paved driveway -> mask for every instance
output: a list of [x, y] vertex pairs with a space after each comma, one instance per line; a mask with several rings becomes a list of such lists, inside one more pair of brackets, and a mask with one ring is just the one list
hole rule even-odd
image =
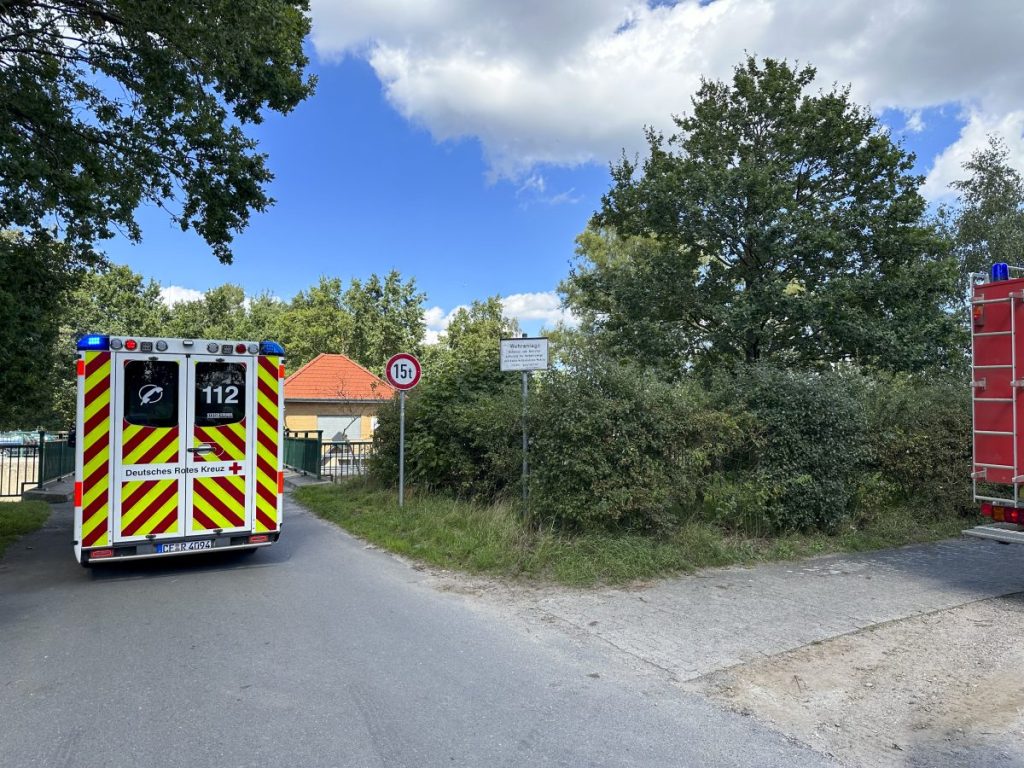
[[824, 766], [831, 762], [744, 717], [725, 711], [661, 678], [610, 664], [603, 649], [582, 644], [558, 631], [539, 632], [514, 616], [474, 609], [462, 596], [435, 590], [431, 578], [312, 517], [289, 501], [284, 541], [250, 556], [210, 556], [82, 569], [72, 560], [69, 506], [57, 506], [46, 529], [15, 544], [0, 563], [0, 767], [13, 768], [80, 766], [186, 766], [193, 768], [243, 766], [733, 766]]

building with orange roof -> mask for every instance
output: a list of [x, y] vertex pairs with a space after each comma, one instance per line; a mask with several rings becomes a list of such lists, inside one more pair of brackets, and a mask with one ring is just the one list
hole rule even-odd
[[355, 440], [371, 440], [376, 424], [376, 419], [380, 406], [394, 397], [395, 391], [388, 383], [345, 355], [322, 353], [302, 366], [285, 380], [285, 427], [294, 431], [321, 430], [324, 441]]

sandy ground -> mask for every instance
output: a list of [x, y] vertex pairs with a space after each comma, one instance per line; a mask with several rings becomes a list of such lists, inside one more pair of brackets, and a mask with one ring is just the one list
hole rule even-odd
[[1016, 594], [889, 623], [712, 674], [687, 685], [706, 694], [852, 766], [1024, 766], [1024, 595]]

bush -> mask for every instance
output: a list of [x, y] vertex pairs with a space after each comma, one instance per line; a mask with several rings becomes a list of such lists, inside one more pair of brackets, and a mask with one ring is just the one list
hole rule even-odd
[[778, 531], [834, 531], [855, 512], [859, 481], [871, 458], [866, 401], [868, 380], [855, 372], [834, 373], [796, 372], [758, 364], [739, 367], [731, 375], [717, 377], [711, 387], [719, 405], [727, 403], [750, 412], [760, 436], [759, 450], [746, 468], [747, 482], [756, 477], [754, 489], [763, 508], [764, 525]]
[[665, 530], [692, 516], [702, 501], [708, 481], [744, 445], [748, 432], [742, 419], [708, 406], [701, 389], [690, 384], [672, 385], [634, 367], [596, 358], [572, 370], [551, 371], [544, 379], [530, 408], [533, 439], [531, 454], [531, 510], [539, 522], [575, 530], [596, 529]]
[[877, 498], [887, 491], [893, 501], [904, 501], [931, 506], [937, 512], [963, 512], [971, 506], [969, 471], [971, 459], [971, 398], [968, 383], [959, 377], [949, 375], [924, 377], [904, 375], [879, 374], [873, 377], [867, 400], [870, 443]]

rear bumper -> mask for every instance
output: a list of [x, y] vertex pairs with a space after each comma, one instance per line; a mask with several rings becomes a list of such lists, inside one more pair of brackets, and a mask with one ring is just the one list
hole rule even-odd
[[1015, 543], [1024, 544], [1024, 529], [1020, 526], [1015, 525], [1011, 523], [995, 523], [987, 525], [980, 525], [968, 530], [964, 530], [963, 534], [969, 536], [993, 540], [1005, 543]]
[[[174, 557], [184, 555], [194, 555], [207, 553], [248, 550], [267, 547], [276, 543], [280, 536], [280, 531], [264, 534], [245, 533], [203, 538], [212, 542], [212, 546], [203, 549], [169, 552], [156, 552], [156, 545], [183, 542], [183, 538], [167, 539], [156, 542], [134, 542], [127, 544], [117, 544], [105, 547], [97, 547], [82, 551], [81, 565], [89, 565], [134, 560]], [[94, 559], [90, 556], [93, 551], [113, 550], [113, 555]], [[248, 540], [254, 535], [265, 535], [270, 538], [266, 541], [253, 543]]]

